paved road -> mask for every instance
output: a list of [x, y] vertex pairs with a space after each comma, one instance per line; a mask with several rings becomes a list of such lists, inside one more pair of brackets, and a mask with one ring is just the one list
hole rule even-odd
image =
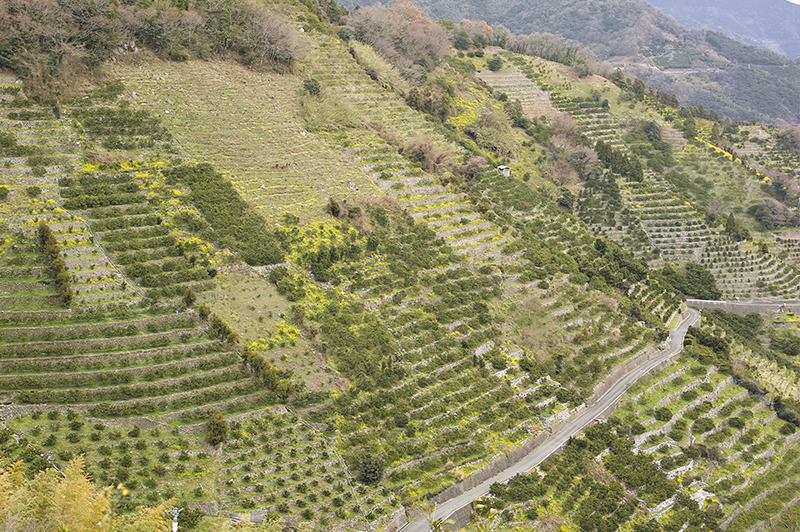
[[725, 301], [717, 301], [695, 300], [689, 299], [687, 303], [698, 309], [717, 309], [742, 315], [754, 313], [763, 313], [791, 311], [796, 314], [800, 312], [800, 300], [756, 299]]
[[[437, 505], [434, 518], [448, 517], [474, 500], [487, 495], [492, 484], [498, 482], [506, 482], [516, 475], [528, 471], [541, 463], [566, 443], [569, 438], [583, 430], [588, 425], [611, 409], [625, 393], [628, 387], [654, 368], [682, 350], [684, 337], [690, 325], [694, 325], [700, 315], [698, 311], [690, 308], [689, 315], [671, 334], [671, 347], [655, 358], [645, 361], [639, 367], [625, 375], [591, 406], [576, 417], [571, 419], [552, 436], [517, 463], [481, 484], [459, 496]], [[404, 532], [429, 532], [430, 529], [424, 515], [400, 529]]]

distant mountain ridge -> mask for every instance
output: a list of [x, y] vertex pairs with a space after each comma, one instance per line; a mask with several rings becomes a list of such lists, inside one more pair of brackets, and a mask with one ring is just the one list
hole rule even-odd
[[[484, 20], [490, 24], [501, 24], [517, 34], [551, 33], [580, 43], [613, 68], [622, 68], [626, 76], [637, 76], [656, 89], [676, 94], [682, 105], [692, 106], [702, 105], [734, 120], [800, 123], [800, 64], [776, 53], [740, 43], [716, 31], [687, 29], [652, 5], [639, 0], [465, 0], [461, 3], [450, 0], [418, 0], [417, 4], [432, 18]], [[349, 9], [355, 8], [356, 0], [345, 0], [345, 6]], [[784, 0], [765, 0], [768, 5], [780, 1], [794, 8]], [[378, 0], [358, 0], [363, 6]]]
[[786, 0], [646, 0], [651, 4], [673, 17], [681, 24], [690, 29], [707, 29], [720, 32], [738, 41], [779, 53], [791, 59], [800, 59], [800, 5], [791, 3]]

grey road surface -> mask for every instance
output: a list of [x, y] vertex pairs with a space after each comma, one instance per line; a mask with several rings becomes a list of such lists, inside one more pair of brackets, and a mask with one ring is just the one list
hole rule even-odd
[[[689, 326], [694, 325], [701, 315], [697, 310], [689, 308], [688, 315], [671, 334], [671, 347], [655, 358], [645, 361], [637, 368], [624, 375], [602, 396], [592, 405], [577, 416], [564, 422], [564, 426], [543, 443], [517, 463], [472, 489], [437, 506], [435, 512], [434, 518], [448, 517], [473, 501], [488, 494], [491, 485], [497, 482], [506, 482], [516, 475], [527, 472], [541, 463], [565, 444], [568, 439], [581, 431], [595, 420], [609, 412], [633, 383], [660, 364], [681, 352], [684, 338]], [[429, 532], [430, 528], [426, 519], [422, 516], [401, 528], [402, 532]]]

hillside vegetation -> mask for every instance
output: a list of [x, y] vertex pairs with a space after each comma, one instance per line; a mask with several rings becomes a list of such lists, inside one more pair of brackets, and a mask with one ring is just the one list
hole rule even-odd
[[[410, 3], [345, 13], [336, 5], [269, 5], [284, 18], [265, 18], [266, 8], [239, 5], [256, 20], [278, 20], [298, 54], [289, 64], [278, 56], [251, 63], [239, 45], [172, 56], [157, 47], [123, 49], [97, 73], [105, 79], [77, 95], [49, 93], [69, 72], [52, 70], [46, 83], [13, 59], [19, 75], [0, 78], [0, 366], [2, 478], [29, 479], [26, 490], [50, 482], [60, 494], [53, 470], [66, 471], [101, 518], [144, 519], [170, 501], [186, 509], [186, 528], [223, 531], [233, 517], [270, 529], [370, 529], [415, 516], [450, 486], [488, 474], [497, 457], [529, 444], [592, 402], [610, 372], [660, 352], [685, 308], [685, 298], [794, 297], [800, 292], [800, 274], [795, 268], [798, 141], [793, 130], [724, 121], [702, 108], [680, 108], [677, 98], [615, 73], [604, 78], [589, 72], [590, 60], [567, 42], [542, 36], [506, 41], [488, 24], [432, 22]], [[780, 501], [794, 501], [795, 441], [791, 437], [800, 421], [792, 382], [775, 378], [797, 356], [790, 316], [766, 325], [713, 314], [692, 332], [686, 355], [636, 392], [608, 423], [592, 427], [531, 475], [492, 488], [491, 497], [475, 504], [476, 528], [579, 526], [589, 532], [620, 529], [748, 528], [787, 513], [772, 503], [759, 515], [747, 505], [780, 488]], [[211, 6], [124, 6], [133, 14], [159, 8], [202, 23], [209, 46], [215, 46]], [[711, 428], [734, 412], [740, 418], [726, 431]], [[4, 520], [22, 514], [18, 505], [8, 504]], [[233, 16], [225, 30], [252, 26]], [[57, 497], [42, 506], [65, 512]], [[754, 398], [768, 389], [773, 406]], [[774, 478], [784, 471], [792, 482], [781, 486]], [[659, 396], [662, 378], [671, 400]]]
[[[437, 0], [419, 1], [422, 11], [436, 18], [447, 18], [458, 22], [463, 19], [484, 20], [493, 26], [498, 24], [519, 35], [550, 34], [579, 43], [599, 60], [607, 62], [611, 68], [624, 68], [626, 75], [641, 77], [647, 84], [679, 97], [682, 104], [694, 106], [702, 105], [734, 120], [784, 120], [795, 124], [800, 120], [793, 96], [800, 87], [800, 66], [795, 62], [773, 52], [742, 44], [714, 31], [687, 30], [652, 6], [640, 0], [613, 1], [609, 0], [577, 1], [538, 0], [533, 2], [497, 1], [450, 2]], [[346, 7], [353, 8], [356, 2], [345, 2]]]

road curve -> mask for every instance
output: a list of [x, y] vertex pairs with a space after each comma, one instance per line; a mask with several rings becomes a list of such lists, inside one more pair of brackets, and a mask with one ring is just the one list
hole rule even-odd
[[[578, 433], [616, 404], [629, 387], [644, 375], [682, 350], [684, 338], [689, 327], [696, 323], [701, 314], [696, 310], [689, 308], [688, 315], [671, 334], [670, 348], [655, 358], [645, 361], [638, 367], [623, 376], [602, 396], [591, 406], [572, 419], [565, 421], [566, 425], [517, 463], [472, 489], [437, 506], [435, 510], [435, 518], [447, 518], [476, 499], [488, 494], [491, 485], [497, 482], [506, 482], [517, 474], [524, 473], [537, 466], [566, 443], [568, 439]], [[402, 527], [402, 532], [429, 532], [430, 528], [424, 515]]]

